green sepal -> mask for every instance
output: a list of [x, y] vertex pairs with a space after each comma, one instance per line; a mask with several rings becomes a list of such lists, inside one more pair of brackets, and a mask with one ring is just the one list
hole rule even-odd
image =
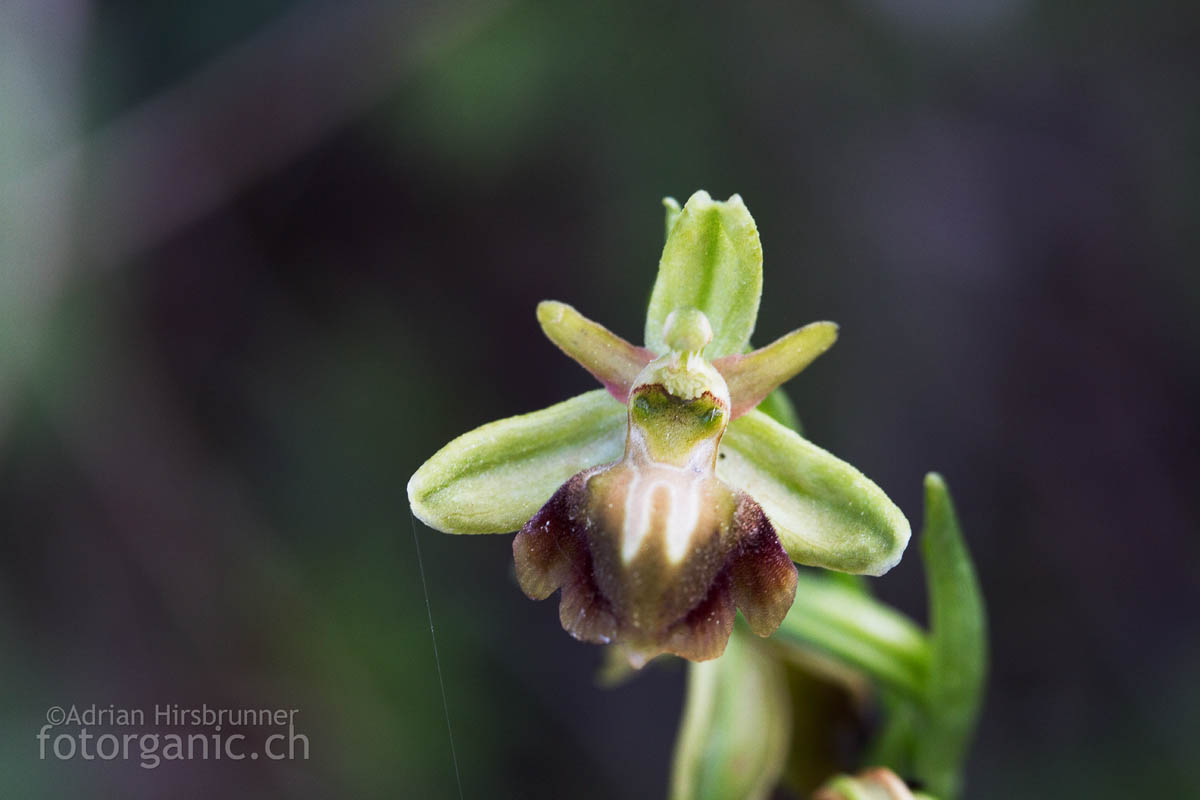
[[667, 206], [670, 229], [660, 262], [659, 271], [651, 297], [646, 322], [646, 347], [658, 354], [668, 351], [663, 330], [668, 314], [678, 309], [695, 308], [705, 313], [715, 335], [704, 352], [707, 359], [743, 352], [755, 325], [762, 290], [762, 251], [756, 226], [740, 196], [734, 195], [724, 202], [714, 201], [705, 191], [697, 191], [687, 202], [674, 223], [670, 223], [671, 207]]
[[925, 517], [921, 548], [928, 582], [931, 653], [925, 726], [915, 741], [914, 772], [925, 781], [933, 793], [951, 800], [959, 795], [961, 768], [979, 713], [987, 671], [987, 647], [986, 618], [981, 590], [945, 483], [939, 474], [929, 473], [925, 480]]
[[717, 467], [718, 476], [729, 485], [745, 491], [762, 506], [788, 554], [798, 563], [857, 574], [882, 575], [898, 562], [910, 538], [910, 525], [900, 510], [879, 487], [852, 466], [828, 453], [759, 411], [752, 411], [730, 423], [722, 442]]
[[688, 685], [683, 718], [676, 743], [669, 800], [766, 800], [781, 778], [789, 745], [791, 709], [784, 667], [741, 627], [735, 628], [723, 655], [715, 660], [689, 663]]
[[421, 466], [408, 482], [408, 496], [413, 513], [427, 525], [445, 533], [471, 534], [511, 532], [523, 526], [565, 481], [581, 470], [617, 460], [623, 452], [626, 432], [626, 407], [614, 400], [606, 390], [599, 388], [542, 410], [489, 423], [454, 439]]

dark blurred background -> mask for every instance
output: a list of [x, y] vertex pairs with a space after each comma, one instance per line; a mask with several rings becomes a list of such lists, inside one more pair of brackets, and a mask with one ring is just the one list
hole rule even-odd
[[[496, 418], [541, 407], [592, 387], [591, 379], [540, 336], [533, 306], [557, 298], [637, 341], [662, 239], [662, 196], [743, 194], [765, 242], [765, 289], [757, 342], [818, 318], [841, 323], [839, 345], [787, 387], [811, 438], [870, 474], [919, 524], [923, 473], [938, 469], [953, 489], [991, 611], [993, 666], [987, 708], [968, 770], [968, 798], [1185, 796], [1194, 791], [1200, 667], [1198, 548], [1200, 309], [1200, 21], [1193, 4], [1006, 0], [855, 0], [785, 4], [318, 3], [259, 0], [194, 4], [19, 0], [0, 7], [0, 747], [2, 797], [453, 797], [457, 794], [405, 487], [412, 470], [454, 435]], [[601, 654], [560, 631], [555, 602], [529, 603], [511, 579], [510, 537], [448, 537], [418, 528], [466, 797], [649, 798], [664, 796], [685, 671], [668, 663], [613, 691], [594, 685]], [[36, 736], [49, 705], [292, 707], [312, 747], [309, 761], [138, 763], [39, 760]], [[873, 587], [888, 601], [924, 620], [923, 575], [912, 555]]]

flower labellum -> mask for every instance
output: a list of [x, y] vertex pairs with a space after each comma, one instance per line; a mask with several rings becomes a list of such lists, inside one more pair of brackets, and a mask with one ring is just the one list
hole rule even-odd
[[663, 651], [695, 660], [714, 658], [723, 652], [739, 607], [756, 633], [767, 636], [777, 628], [794, 600], [797, 572], [761, 507], [748, 494], [733, 490], [715, 476], [719, 444], [729, 422], [731, 400], [724, 378], [699, 354], [711, 338], [711, 328], [703, 313], [688, 308], [667, 321], [669, 352], [648, 364], [634, 380], [628, 403], [628, 427], [624, 456], [616, 463], [585, 470], [572, 477], [518, 533], [513, 548], [519, 582], [529, 597], [542, 600], [561, 587], [560, 618], [565, 629], [583, 641], [620, 643], [635, 667]]
[[561, 303], [548, 301], [538, 305], [537, 318], [548, 338], [591, 373], [605, 387], [539, 411], [489, 424], [456, 438], [420, 467], [407, 486], [414, 515], [439, 531], [467, 534], [519, 531], [512, 545], [518, 580], [527, 596], [542, 600], [561, 588], [560, 616], [563, 627], [579, 640], [618, 644], [635, 667], [664, 651], [697, 661], [722, 654], [739, 608], [754, 632], [765, 637], [777, 628], [791, 605], [798, 580], [793, 562], [853, 573], [879, 575], [896, 565], [910, 537], [909, 523], [884, 493], [861, 473], [756, 409], [760, 402], [832, 345], [838, 329], [828, 321], [809, 324], [756, 351], [749, 349], [762, 287], [762, 253], [756, 226], [739, 196], [720, 203], [697, 191], [683, 208], [668, 200], [668, 236], [647, 316], [645, 348], [634, 345]]

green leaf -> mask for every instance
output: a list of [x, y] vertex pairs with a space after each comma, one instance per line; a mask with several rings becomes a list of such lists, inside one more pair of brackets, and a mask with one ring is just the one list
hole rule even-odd
[[670, 792], [670, 800], [765, 800], [781, 778], [788, 748], [791, 723], [789, 696], [784, 668], [762, 646], [741, 629], [736, 627], [724, 654], [716, 660], [689, 663], [689, 677], [684, 713], [675, 749]]
[[604, 385], [617, 400], [625, 403], [635, 377], [654, 357], [648, 350], [635, 346], [597, 323], [585, 317], [569, 305], [555, 301], [542, 301], [537, 308], [537, 318], [546, 336], [567, 355], [579, 363]]
[[923, 702], [929, 667], [929, 644], [923, 631], [910, 619], [855, 588], [801, 570], [793, 606], [771, 641], [781, 644], [814, 647], [912, 700]]
[[709, 359], [743, 351], [754, 328], [762, 290], [762, 251], [755, 224], [740, 196], [734, 195], [724, 202], [713, 201], [705, 191], [698, 191], [689, 199], [670, 229], [649, 306], [646, 325], [646, 347], [658, 354], [668, 351], [663, 330], [668, 314], [678, 309], [694, 308], [703, 312], [711, 323], [714, 335], [704, 354]]
[[496, 421], [462, 435], [443, 447], [414, 474], [407, 487], [412, 512], [428, 526], [444, 532], [468, 534], [509, 532], [519, 529], [567, 479], [581, 470], [618, 459], [623, 451], [626, 428], [626, 408], [600, 388], [539, 411]]
[[858, 574], [882, 575], [898, 562], [910, 537], [910, 525], [898, 507], [879, 488], [856, 469], [808, 441], [761, 412], [753, 411], [731, 422], [721, 444], [717, 468], [718, 476], [732, 487], [748, 492], [763, 508], [792, 559], [798, 563]]
[[917, 737], [914, 768], [933, 793], [951, 800], [959, 794], [961, 766], [977, 720], [986, 678], [987, 660], [986, 615], [981, 591], [945, 482], [934, 472], [926, 476], [925, 520], [921, 546], [928, 582], [931, 636], [931, 658], [928, 693], [927, 724], [922, 734]]

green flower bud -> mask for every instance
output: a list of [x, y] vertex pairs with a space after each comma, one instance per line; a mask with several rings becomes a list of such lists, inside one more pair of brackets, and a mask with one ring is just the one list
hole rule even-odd
[[934, 800], [923, 793], [915, 793], [891, 770], [879, 766], [862, 772], [856, 776], [838, 776], [832, 779], [813, 796], [813, 800]]

